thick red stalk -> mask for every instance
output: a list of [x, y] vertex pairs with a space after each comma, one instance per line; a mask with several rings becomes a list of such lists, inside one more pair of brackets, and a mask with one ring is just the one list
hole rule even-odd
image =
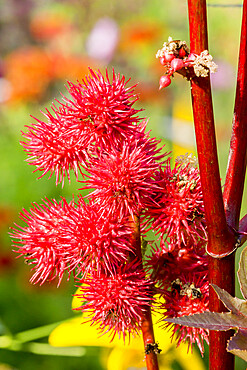
[[[210, 77], [194, 77], [191, 82], [192, 101], [195, 129], [198, 155], [202, 187], [205, 209], [205, 215], [207, 224], [208, 236], [209, 270], [209, 281], [228, 291], [229, 293], [234, 294], [234, 288], [235, 284], [234, 275], [234, 254], [224, 258], [222, 258], [228, 254], [234, 249], [235, 239], [232, 233], [230, 233], [227, 225], [223, 202], [218, 162], [213, 110], [210, 81]], [[190, 44], [191, 52], [198, 54], [204, 50], [208, 50], [207, 22], [206, 7], [206, 0], [188, 0], [189, 21], [190, 29]], [[210, 369], [226, 369], [230, 370], [234, 368], [234, 356], [226, 352], [227, 339], [231, 336], [229, 332], [216, 332], [210, 331], [210, 349], [209, 351]], [[211, 290], [210, 295], [210, 310], [218, 312], [225, 310], [224, 309], [215, 295]]]
[[224, 192], [224, 202], [228, 224], [237, 230], [239, 222], [239, 218], [243, 193], [246, 168], [247, 140], [247, 136], [246, 132], [247, 128], [247, 51], [247, 1], [244, 0], [243, 6], [242, 27], [241, 32], [240, 47], [238, 71], [236, 94], [235, 103], [230, 150]]
[[[192, 92], [192, 101], [197, 147], [202, 186], [204, 201], [208, 233], [208, 250], [209, 254], [221, 257], [225, 253], [231, 252], [233, 248], [231, 243], [227, 242], [230, 237], [225, 215], [222, 194], [221, 185], [218, 162], [213, 110], [210, 81], [209, 77], [195, 77], [191, 80]], [[208, 49], [207, 35], [206, 0], [188, 0], [189, 12], [190, 34], [190, 43], [191, 51], [198, 54], [204, 50]], [[224, 248], [221, 247], [224, 242]]]
[[[149, 306], [143, 316], [141, 326], [144, 345], [146, 351], [148, 344], [155, 344], [155, 340], [152, 320], [151, 309]], [[131, 216], [130, 220], [133, 231], [132, 236], [132, 245], [135, 252], [135, 257], [133, 254], [130, 258], [138, 258], [142, 265], [142, 252], [141, 248], [140, 225], [140, 221], [138, 216], [136, 216], [134, 222]], [[145, 356], [147, 370], [159, 370], [157, 355], [154, 351], [151, 350], [150, 353], [146, 353]]]

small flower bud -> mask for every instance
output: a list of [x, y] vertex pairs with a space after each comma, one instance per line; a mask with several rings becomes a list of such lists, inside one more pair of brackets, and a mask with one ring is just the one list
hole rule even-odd
[[176, 58], [174, 59], [173, 59], [171, 63], [171, 67], [174, 72], [184, 67], [184, 64], [182, 59]]
[[175, 55], [171, 53], [165, 52], [164, 54], [164, 58], [166, 61], [167, 62], [171, 62], [175, 57]]
[[159, 90], [170, 85], [171, 84], [171, 80], [170, 76], [166, 75], [165, 75], [161, 76], [161, 77], [159, 81]]
[[196, 59], [197, 56], [195, 55], [196, 54], [190, 53], [187, 58], [185, 62], [184, 61], [184, 66], [187, 67], [193, 66], [192, 65], [192, 64]]
[[196, 59], [196, 55], [192, 53], [191, 52], [188, 56], [187, 61], [194, 61]]
[[187, 54], [184, 48], [185, 47], [181, 47], [179, 51], [179, 58], [184, 58]]
[[161, 65], [163, 65], [163, 66], [167, 64], [167, 61], [165, 57], [163, 56], [164, 57], [160, 57], [159, 62], [160, 60]]

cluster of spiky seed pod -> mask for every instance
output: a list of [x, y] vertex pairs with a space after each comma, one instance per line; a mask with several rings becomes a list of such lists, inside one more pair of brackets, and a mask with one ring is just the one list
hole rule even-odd
[[[132, 107], [138, 98], [134, 91], [135, 86], [128, 87], [125, 78], [113, 73], [112, 78], [90, 70], [90, 75], [80, 83], [67, 85], [70, 98], [66, 97], [44, 113], [46, 121], [38, 120], [27, 128], [22, 144], [29, 157], [28, 162], [44, 175], [50, 172], [50, 177], [55, 174], [57, 184], [70, 178], [70, 169], [74, 172], [81, 189], [88, 189], [87, 201], [80, 195], [70, 202], [45, 199], [41, 205], [33, 203], [30, 211], [23, 210], [20, 217], [27, 225], [14, 227], [12, 233], [15, 250], [32, 268], [31, 282], [40, 284], [57, 279], [59, 285], [64, 275], [73, 276], [80, 289], [78, 294], [83, 305], [77, 309], [88, 312], [90, 318], [102, 333], [109, 332], [113, 338], [117, 334], [124, 337], [139, 333], [144, 314], [150, 306], [172, 316], [204, 311], [208, 306], [207, 262], [205, 251], [207, 237], [199, 172], [192, 157], [188, 155], [177, 161], [173, 169], [169, 157], [160, 146], [160, 142], [146, 131], [147, 121], [137, 116], [140, 111]], [[196, 342], [203, 353], [203, 339], [208, 340], [208, 332], [175, 326], [173, 330], [178, 333], [179, 342], [189, 340], [190, 344]], [[188, 53], [183, 43], [177, 54], [170, 62], [173, 72], [179, 68], [178, 61], [183, 63]], [[151, 229], [156, 235], [156, 242], [152, 248], [150, 240], [142, 243], [142, 254], [137, 248]]]

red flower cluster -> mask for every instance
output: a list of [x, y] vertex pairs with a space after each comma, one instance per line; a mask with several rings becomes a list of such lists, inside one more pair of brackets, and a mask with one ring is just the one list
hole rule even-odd
[[[64, 275], [73, 276], [81, 286], [79, 296], [83, 303], [79, 309], [88, 312], [92, 324], [97, 324], [101, 333], [109, 332], [113, 338], [117, 332], [119, 337], [138, 333], [147, 309], [152, 305], [156, 292], [166, 300], [159, 306], [164, 313], [164, 320], [167, 315], [177, 316], [208, 308], [207, 260], [205, 255], [206, 229], [199, 173], [190, 156], [185, 157], [172, 168], [166, 153], [162, 153], [158, 140], [150, 137], [150, 132], [146, 132], [147, 122], [136, 115], [139, 111], [132, 107], [137, 98], [133, 86], [128, 88], [125, 79], [114, 73], [111, 82], [107, 72], [105, 79], [101, 73], [90, 70], [90, 76], [78, 84], [69, 83], [69, 98], [64, 97], [58, 108], [52, 105], [52, 112], [46, 111], [47, 122], [38, 120], [22, 135], [28, 140], [22, 144], [29, 157], [29, 163], [35, 165], [42, 175], [55, 173], [57, 184], [64, 181], [72, 168], [83, 189], [89, 189], [87, 204], [80, 195], [78, 201], [67, 202], [63, 198], [60, 202], [45, 200], [41, 206], [34, 204], [29, 212], [22, 210], [20, 217], [28, 226], [14, 228], [12, 234], [16, 252], [32, 265], [34, 273], [30, 281], [39, 284], [58, 278], [58, 286]], [[174, 332], [178, 330], [179, 343], [185, 340], [197, 344], [203, 353], [203, 339], [207, 340], [207, 332], [175, 326]], [[148, 249], [145, 240], [140, 243], [147, 230], [154, 230], [161, 244]], [[84, 179], [79, 181], [79, 171]]]

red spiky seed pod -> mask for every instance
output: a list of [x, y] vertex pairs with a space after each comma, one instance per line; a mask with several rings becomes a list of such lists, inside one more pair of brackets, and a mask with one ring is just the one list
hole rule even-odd
[[47, 199], [40, 205], [33, 203], [29, 213], [25, 208], [20, 214], [20, 218], [28, 225], [23, 227], [16, 225], [18, 227], [13, 229], [11, 236], [14, 241], [15, 252], [24, 257], [25, 261], [33, 267], [32, 269], [34, 272], [30, 280], [33, 283], [40, 283], [41, 286], [45, 281], [51, 281], [57, 277], [59, 286], [63, 276], [66, 272], [70, 275], [73, 270], [77, 267], [81, 260], [81, 251], [78, 245], [71, 244], [71, 234], [62, 231], [66, 222], [67, 217], [71, 212], [74, 207], [74, 202], [68, 203], [64, 199], [58, 203], [54, 200], [51, 201]]
[[205, 226], [204, 207], [201, 186], [199, 170], [195, 167], [189, 165], [185, 165], [177, 163], [172, 170], [171, 166], [169, 159], [164, 169], [160, 169], [156, 174], [156, 181], [161, 189], [158, 193], [153, 193], [153, 200], [146, 212], [146, 215], [149, 219], [150, 228], [161, 234], [161, 238], [169, 239], [171, 244], [179, 248], [187, 247], [188, 248], [196, 248], [200, 249], [201, 244], [201, 240], [206, 241], [207, 237]]
[[91, 166], [87, 169], [89, 176], [82, 182], [86, 184], [82, 189], [94, 189], [88, 196], [103, 207], [102, 209], [106, 208], [113, 212], [117, 212], [121, 215], [131, 215], [138, 214], [145, 206], [147, 202], [149, 203], [154, 191], [158, 191], [159, 188], [154, 180], [153, 176], [155, 172], [159, 168], [161, 163], [165, 161], [166, 153], [160, 154], [160, 148], [158, 148], [159, 141], [152, 139], [148, 135], [141, 132], [137, 132], [137, 136], [125, 142], [120, 150], [114, 148], [109, 152], [106, 151], [97, 158], [92, 159]]
[[[169, 317], [180, 317], [186, 315], [190, 315], [203, 312], [209, 310], [209, 285], [207, 272], [201, 273], [194, 272], [181, 275], [171, 282], [167, 290], [164, 290], [164, 300], [161, 304], [161, 307], [164, 311], [164, 316]], [[196, 343], [203, 357], [204, 349], [204, 340], [209, 344], [209, 331], [206, 329], [183, 326], [167, 322], [163, 327], [173, 330], [172, 338], [176, 336], [177, 344], [178, 345], [183, 342], [187, 342], [189, 347], [192, 349], [192, 345]]]
[[107, 72], [105, 77], [99, 72], [95, 72], [90, 69], [90, 75], [81, 82], [76, 84], [68, 82], [69, 97], [64, 97], [64, 102], [58, 102], [59, 107], [52, 105], [52, 113], [47, 109], [45, 115], [47, 122], [37, 119], [35, 123], [28, 127], [28, 133], [22, 133], [27, 142], [21, 142], [29, 157], [28, 162], [36, 167], [38, 171], [42, 171], [41, 177], [50, 172], [50, 178], [54, 172], [56, 178], [56, 184], [63, 182], [65, 177], [69, 177], [69, 171], [73, 169], [78, 180], [78, 171], [88, 160], [96, 148], [104, 149], [118, 146], [125, 139], [133, 135], [138, 124], [141, 119], [135, 115], [141, 110], [137, 110], [132, 107], [134, 103], [138, 98], [134, 91], [135, 86], [127, 87], [128, 81], [113, 72], [112, 80], [111, 82]]
[[122, 335], [124, 340], [126, 335], [137, 334], [141, 328], [142, 319], [147, 309], [151, 305], [152, 299], [152, 294], [153, 282], [145, 277], [145, 273], [138, 261], [134, 261], [127, 264], [121, 264], [115, 272], [111, 274], [104, 274], [96, 271], [89, 275], [88, 278], [83, 280], [78, 296], [82, 301], [82, 306], [76, 309], [83, 311], [86, 318], [89, 318], [93, 325], [97, 325], [100, 333], [109, 333], [113, 340], [117, 333], [120, 339]]

